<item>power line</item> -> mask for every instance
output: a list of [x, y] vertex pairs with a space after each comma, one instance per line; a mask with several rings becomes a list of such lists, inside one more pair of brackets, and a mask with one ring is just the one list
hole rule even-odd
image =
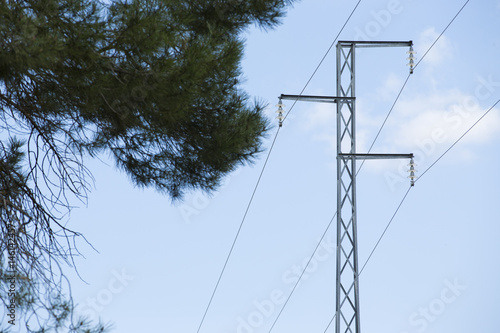
[[[406, 199], [412, 187], [410, 186], [400, 202], [391, 218], [385, 228], [375, 245], [367, 259], [363, 265], [358, 276], [359, 277], [368, 263], [393, 221], [400, 208]], [[455, 20], [469, 2], [471, 0], [467, 0], [436, 39], [427, 50], [422, 57], [417, 63], [414, 68], [416, 68], [443, 35]], [[428, 168], [422, 174], [417, 180], [418, 180], [432, 167], [448, 152], [482, 119], [500, 102], [499, 100], [475, 123], [451, 146]], [[379, 136], [388, 119], [394, 107], [407, 83], [410, 75], [408, 75], [397, 97], [376, 136], [374, 141], [370, 147], [370, 151]], [[325, 333], [328, 329], [336, 316], [336, 312], [323, 332]], [[362, 164], [358, 170], [359, 172], [363, 164]]]
[[[262, 176], [279, 133], [279, 128], [278, 128], [258, 179], [246, 209], [244, 215], [230, 249], [214, 289], [197, 331], [199, 333], [207, 314], [224, 273], [233, 250], [254, 197], [261, 180]], [[359, 0], [334, 40], [331, 44], [301, 91], [300, 94], [301, 96], [325, 60], [335, 43], [361, 2], [361, 0]], [[409, 74], [396, 98], [374, 140], [369, 150], [370, 152], [378, 138], [408, 81], [410, 76]], [[414, 68], [416, 68], [462, 11], [470, 0], [467, 0], [461, 8], [417, 63]], [[408, 194], [411, 188], [411, 186], [406, 193], [392, 217], [361, 270], [360, 275], [373, 254]], [[311, 257], [305, 267], [296, 284], [293, 288], [290, 294], [279, 313], [269, 332], [272, 330], [297, 286], [301, 278], [319, 246], [320, 242], [315, 249]], [[499, 100], [463, 135], [459, 139], [466, 135], [470, 129], [476, 125], [500, 100]], [[419, 179], [441, 158], [459, 141], [453, 145], [436, 161], [421, 175]], [[336, 214], [335, 214], [326, 229], [320, 241], [323, 239], [331, 224]], [[295, 105], [297, 101], [295, 101], [285, 116], [286, 119]], [[357, 174], [360, 170], [364, 163], [364, 160], [357, 172]], [[333, 317], [327, 328], [328, 328], [335, 317]]]
[[[337, 213], [335, 213], [326, 228], [315, 249], [309, 259], [303, 270], [291, 291], [279, 312], [272, 325], [268, 332], [270, 333], [274, 327], [277, 321], [280, 317], [284, 309], [288, 303], [300, 281], [308, 266], [311, 261], [324, 238], [332, 223], [335, 218]], [[368, 151], [370, 153], [374, 145], [386, 123], [393, 110], [403, 91], [409, 79], [410, 75], [408, 75], [396, 98], [391, 107], [375, 137]], [[364, 159], [355, 175], [357, 175], [360, 171], [365, 161]], [[329, 328], [335, 317], [335, 314], [329, 323], [325, 331]], [[330, 46], [329, 50], [332, 48]], [[352, 16], [352, 14], [348, 17]]]
[[[377, 248], [388, 229], [392, 223], [400, 208], [406, 199], [410, 191], [410, 190], [414, 187], [410, 186], [402, 199], [396, 209], [381, 235], [378, 240], [362, 267], [358, 275], [358, 279], [361, 274]], [[324, 333], [326, 333], [329, 328], [334, 320], [337, 314], [335, 313], [332, 317], [324, 331]]]
[[[364, 269], [366, 265], [372, 256], [393, 220], [407, 196], [412, 187], [409, 187], [403, 198], [397, 208], [373, 249], [362, 267], [360, 274]], [[416, 68], [438, 41], [455, 20], [469, 2], [471, 0], [467, 0], [447, 25], [436, 39], [427, 50], [422, 57], [417, 63], [414, 68]], [[370, 152], [373, 147], [388, 119], [391, 114], [393, 109], [408, 81], [411, 75], [408, 75], [392, 106], [383, 122], [381, 127], [377, 133], [373, 142], [369, 150]], [[423, 173], [417, 180], [419, 179], [436, 163], [464, 137], [486, 114], [500, 102], [500, 99], [474, 124], [450, 147], [427, 169]], [[362, 164], [358, 170], [358, 173], [361, 168]]]
[[[396, 98], [387, 114], [370, 147], [367, 152], [371, 152], [372, 149], [381, 132], [385, 126], [386, 123], [400, 97], [410, 78], [411, 74], [409, 74], [406, 79], [401, 88]], [[456, 14], [442, 31], [440, 34], [426, 51], [422, 56], [420, 60], [415, 64], [414, 69], [415, 69], [426, 56], [451, 25], [469, 2], [471, 0], [467, 0], [462, 6]], [[365, 159], [361, 164], [359, 170], [364, 165]]]
[[[303, 88], [298, 96], [301, 96], [323, 63], [336, 42], [358, 7], [361, 1], [359, 0], [354, 7], [346, 20], [337, 35], [333, 41], [330, 45], [325, 54], [322, 58]], [[289, 295], [285, 301], [273, 323], [270, 328], [268, 332], [270, 333], [279, 319], [283, 311], [290, 299], [298, 285], [298, 284], [305, 272], [305, 268], [300, 275], [297, 281], [293, 287]], [[308, 261], [304, 267], [308, 267], [321, 243], [335, 218], [336, 214], [335, 213], [326, 228], [321, 238]], [[289, 110], [285, 116], [284, 121], [290, 113], [297, 102], [296, 99]]]
[[[234, 248], [249, 210], [265, 169], [279, 133], [280, 128], [278, 128], [268, 153], [264, 164], [259, 176], [248, 204], [237, 232], [230, 248], [222, 269], [203, 315], [197, 331], [199, 333], [203, 324], [219, 285], [226, 268], [229, 260]], [[361, 0], [358, 1], [334, 40], [331, 44], [315, 69], [301, 91], [301, 96], [325, 60], [335, 43], [361, 2]], [[291, 112], [297, 101], [295, 101], [285, 116], [285, 119]]]
[[336, 317], [336, 312], [329, 322], [325, 330], [324, 329], [324, 333], [326, 333], [328, 329], [332, 323], [335, 319]]
[[[411, 75], [410, 73], [406, 79], [401, 88], [396, 98], [384, 120], [373, 141], [368, 151], [370, 153], [372, 149], [381, 132], [385, 126], [386, 123], [401, 95]], [[471, 0], [467, 0], [443, 30], [440, 34], [426, 51], [415, 65], [414, 70], [426, 56], [451, 25], [462, 11], [469, 2]], [[361, 163], [359, 170], [361, 168], [365, 161]]]
[[[323, 63], [338, 39], [340, 35], [343, 31], [347, 24], [350, 20], [362, 0], [359, 0], [344, 23], [337, 35], [333, 41], [330, 45], [325, 54], [322, 58], [310, 77], [301, 91], [299, 95], [300, 96], [302, 95], [309, 84]], [[297, 100], [295, 100], [283, 120], [284, 121], [288, 116], [297, 102]]]
[[[422, 178], [430, 169], [448, 153], [451, 149], [457, 145], [459, 141], [473, 129], [499, 102], [500, 104], [500, 98], [468, 129], [441, 155], [429, 166], [415, 182]], [[412, 187], [409, 187], [403, 198], [385, 228], [374, 247], [361, 269], [360, 274], [362, 273], [366, 265], [372, 256], [385, 234], [387, 230], [390, 226], [394, 218], [408, 195], [408, 194]]]
[[[295, 290], [308, 266], [331, 224], [336, 215], [336, 212], [319, 241], [308, 262], [305, 266], [297, 281], [279, 312], [277, 317], [273, 323], [269, 333], [275, 325], [280, 316]], [[379, 137], [400, 97], [408, 82], [411, 75], [410, 73], [404, 82], [395, 99], [384, 120], [368, 150], [370, 153]], [[392, 223], [400, 208], [406, 199], [412, 187], [410, 186], [397, 208], [371, 252], [369, 256], [363, 265], [360, 274], [362, 272], [374, 253], [389, 227]], [[414, 68], [417, 67], [447, 30], [466, 6], [470, 0], [467, 0], [443, 30], [440, 34], [423, 55]], [[324, 332], [326, 332], [335, 318], [336, 314], [335, 314], [327, 326]], [[364, 159], [355, 175], [357, 175], [360, 171], [364, 164], [365, 160]], [[333, 42], [327, 52], [329, 52], [333, 46]], [[355, 8], [359, 5], [359, 1]], [[422, 174], [419, 179], [424, 175]], [[326, 55], [325, 56], [322, 61], [325, 59]], [[295, 105], [295, 101], [293, 106]], [[423, 173], [427, 172], [427, 170]]]
[[[285, 301], [278, 314], [269, 330], [269, 332], [271, 332], [282, 313], [288, 302], [293, 294], [306, 270], [305, 267], [304, 269], [298, 278], [289, 295]], [[305, 266], [306, 267], [308, 267], [314, 256], [319, 247], [320, 247], [321, 243], [335, 218], [336, 214], [337, 213], [335, 213], [324, 232], [321, 238], [320, 237], [320, 241], [317, 245]]]
[[[418, 181], [420, 179], [439, 161], [466, 135], [496, 106], [500, 102], [500, 98], [462, 135], [441, 155], [427, 168], [417, 180]], [[388, 229], [392, 223], [396, 215], [406, 199], [410, 191], [414, 187], [409, 187], [395, 211], [375, 245], [370, 254], [363, 265], [360, 271], [359, 276], [361, 275], [366, 266], [385, 235]], [[336, 314], [335, 313], [332, 319], [331, 319], [324, 332], [325, 333], [328, 329], [335, 318]]]
[[392, 223], [399, 210], [406, 199], [410, 191], [410, 190], [414, 187], [410, 186], [400, 202], [392, 216], [378, 240], [369, 255], [362, 267], [359, 274], [360, 275], [376, 250], [385, 234]]
[[[396, 98], [386, 116], [374, 139], [368, 150], [369, 154], [372, 150], [374, 145], [381, 133], [387, 121], [400, 97], [410, 78], [411, 74], [408, 74], [408, 75], [399, 92], [396, 97]], [[357, 173], [356, 171], [356, 175], [358, 174], [366, 161], [367, 160], [363, 160], [359, 167]]]
[[238, 238], [251, 205], [265, 169], [274, 146], [279, 133], [280, 128], [279, 127], [275, 135], [268, 153], [261, 171], [244, 214], [236, 234], [229, 251], [220, 274], [217, 281], [207, 306], [205, 310], [201, 321], [197, 330], [197, 332], [200, 332], [202, 326], [217, 290], [230, 258]]
[[[474, 128], [499, 102], [500, 104], [500, 98], [463, 134], [459, 138], [441, 155], [427, 168], [417, 180], [421, 179], [424, 175], [454, 147], [458, 144], [458, 142]], [[362, 267], [360, 271], [359, 276], [361, 275], [365, 267], [371, 258], [393, 221], [400, 208], [406, 199], [410, 191], [414, 187], [409, 187], [403, 198], [399, 204], [387, 225], [378, 240], [367, 259]], [[335, 318], [336, 314], [335, 313], [333, 317], [330, 321], [327, 327], [324, 332], [326, 333], [327, 330]]]
[[[407, 196], [412, 187], [409, 187], [403, 198], [391, 218], [371, 252], [360, 271], [360, 276], [363, 271], [366, 265], [372, 256], [393, 220]], [[427, 50], [422, 57], [417, 63], [414, 68], [416, 68], [446, 31], [451, 25], [466, 6], [470, 0], [467, 0], [448, 24], [436, 39]], [[417, 180], [419, 179], [434, 165], [450, 150], [482, 119], [486, 116], [487, 113], [493, 109], [500, 100], [499, 100], [475, 123], [451, 146], [432, 164], [429, 168], [425, 170]], [[406, 78], [406, 79], [393, 104], [386, 117], [383, 122], [381, 127], [377, 133], [373, 142], [369, 150], [370, 152], [375, 143], [387, 121], [387, 120], [391, 114], [394, 107], [407, 83], [411, 74]], [[361, 169], [362, 165], [361, 165], [357, 172]]]
[[500, 99], [499, 99], [476, 121], [473, 125], [450, 146], [443, 154], [439, 156], [437, 160], [432, 163], [421, 175], [415, 182], [422, 178], [422, 176], [426, 174], [436, 163], [440, 160], [467, 134], [488, 114], [500, 101]]
[[422, 57], [417, 63], [414, 67], [415, 68], [416, 68], [427, 54], [434, 46], [437, 42], [442, 36], [459, 15], [469, 2], [471, 0], [467, 0], [448, 24], [437, 38], [432, 44]]

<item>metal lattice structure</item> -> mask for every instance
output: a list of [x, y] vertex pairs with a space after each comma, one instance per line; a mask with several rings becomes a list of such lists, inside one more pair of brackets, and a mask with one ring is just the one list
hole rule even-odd
[[[336, 332], [359, 332], [360, 323], [359, 308], [359, 276], [357, 239], [356, 196], [356, 159], [352, 157], [356, 153], [355, 130], [355, 99], [347, 101], [338, 101], [337, 106], [337, 231], [336, 272]], [[342, 97], [348, 97], [355, 98], [355, 43], [338, 42], [337, 47], [337, 96]], [[346, 157], [339, 155], [347, 153]]]
[[413, 154], [357, 154], [356, 147], [355, 72], [355, 51], [357, 47], [377, 47], [412, 46], [412, 42], [366, 42], [340, 41], [337, 45], [337, 94], [339, 98], [337, 104], [337, 237], [336, 268], [336, 310], [335, 333], [360, 333], [359, 279], [357, 228], [356, 181], [356, 160], [361, 159], [396, 158], [412, 158]]
[[[336, 262], [336, 306], [335, 333], [360, 333], [359, 288], [358, 244], [357, 239], [356, 173], [356, 161], [362, 159], [393, 159], [407, 158], [411, 159], [411, 171], [414, 171], [413, 154], [381, 154], [357, 153], [356, 149], [355, 70], [355, 49], [361, 47], [394, 47], [409, 46], [410, 73], [413, 72], [414, 62], [412, 42], [387, 42], [339, 41], [337, 45], [337, 96], [280, 95], [277, 113], [280, 127], [284, 119], [282, 99], [307, 101], [312, 102], [337, 103], [336, 116], [337, 144], [337, 239]], [[410, 172], [410, 177], [412, 186], [415, 178], [414, 172]]]

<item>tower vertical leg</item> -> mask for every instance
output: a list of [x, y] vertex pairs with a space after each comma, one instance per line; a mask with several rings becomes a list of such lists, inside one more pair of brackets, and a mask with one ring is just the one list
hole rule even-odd
[[[337, 245], [336, 254], [337, 258], [336, 267], [336, 333], [360, 333], [358, 270], [357, 229], [356, 212], [356, 188], [355, 184], [356, 160], [353, 156], [349, 157], [341, 156], [341, 153], [356, 154], [355, 131], [355, 100], [341, 99], [337, 102]], [[337, 97], [355, 97], [355, 43], [337, 43]]]
[[393, 47], [410, 46], [410, 74], [414, 70], [413, 41], [339, 41], [336, 48], [337, 64], [337, 96], [281, 95], [278, 112], [281, 127], [283, 110], [282, 108], [281, 99], [301, 100], [315, 102], [337, 103], [336, 123], [337, 137], [337, 237], [336, 260], [336, 304], [335, 333], [360, 333], [359, 286], [359, 279], [357, 225], [356, 188], [356, 159], [381, 159], [410, 158], [410, 173], [411, 185], [413, 186], [416, 179], [413, 160], [413, 154], [384, 154], [356, 153], [355, 128], [356, 119], [355, 100], [355, 47]]

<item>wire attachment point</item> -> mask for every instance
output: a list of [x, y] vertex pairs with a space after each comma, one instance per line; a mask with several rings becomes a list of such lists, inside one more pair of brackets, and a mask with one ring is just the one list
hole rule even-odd
[[409, 59], [409, 63], [407, 64], [410, 68], [410, 74], [413, 74], [413, 71], [415, 67], [415, 62], [416, 58], [414, 56], [416, 53], [413, 48], [413, 45], [411, 45], [409, 50], [407, 53], [409, 54], [408, 61]]
[[407, 171], [411, 174], [407, 177], [410, 179], [411, 186], [414, 186], [415, 182], [417, 178], [415, 174], [415, 172], [418, 172], [415, 169], [416, 164], [414, 162], [414, 158], [412, 157], [409, 164], [407, 165], [411, 168]]
[[282, 104], [282, 100], [280, 96], [279, 100], [279, 103], [275, 106], [279, 108], [278, 109], [276, 112], [279, 115], [275, 118], [279, 120], [279, 127], [282, 127], [283, 122], [284, 118], [285, 118], [283, 114], [284, 112], [283, 108], [286, 105]]

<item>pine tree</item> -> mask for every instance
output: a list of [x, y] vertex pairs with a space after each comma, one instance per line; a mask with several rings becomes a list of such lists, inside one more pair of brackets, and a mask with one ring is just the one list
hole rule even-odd
[[[108, 152], [137, 186], [152, 187], [178, 200], [188, 190], [214, 191], [226, 175], [242, 164], [252, 162], [262, 149], [262, 139], [269, 127], [261, 103], [251, 102], [239, 84], [243, 46], [241, 32], [253, 24], [265, 29], [274, 28], [294, 0], [131, 0], [108, 1], [86, 0], [0, 0], [0, 169], [1, 269], [5, 271], [8, 234], [16, 239], [18, 273], [27, 280], [44, 285], [46, 290], [59, 287], [63, 271], [53, 273], [53, 268], [64, 262], [71, 264], [77, 250], [70, 243], [71, 238], [81, 236], [78, 232], [67, 229], [63, 220], [75, 198], [85, 201], [92, 177], [82, 161]], [[54, 304], [68, 304], [58, 298]]]
[[223, 176], [242, 163], [250, 161], [261, 149], [261, 139], [267, 128], [267, 123], [262, 114], [262, 105], [249, 105], [247, 96], [238, 86], [243, 45], [238, 33], [250, 24], [256, 23], [265, 28], [275, 26], [288, 1], [278, 0], [231, 1], [187, 0], [114, 2], [106, 9], [95, 1], [67, 0], [10, 1], [2, 3], [0, 30], [3, 45], [0, 54], [1, 106], [5, 114], [28, 131], [41, 136], [39, 144], [62, 155], [60, 163], [64, 164], [67, 146], [79, 154], [83, 152], [93, 155], [103, 151], [111, 152], [119, 167], [123, 168], [138, 186], [152, 186], [177, 198], [187, 189], [214, 190]]

